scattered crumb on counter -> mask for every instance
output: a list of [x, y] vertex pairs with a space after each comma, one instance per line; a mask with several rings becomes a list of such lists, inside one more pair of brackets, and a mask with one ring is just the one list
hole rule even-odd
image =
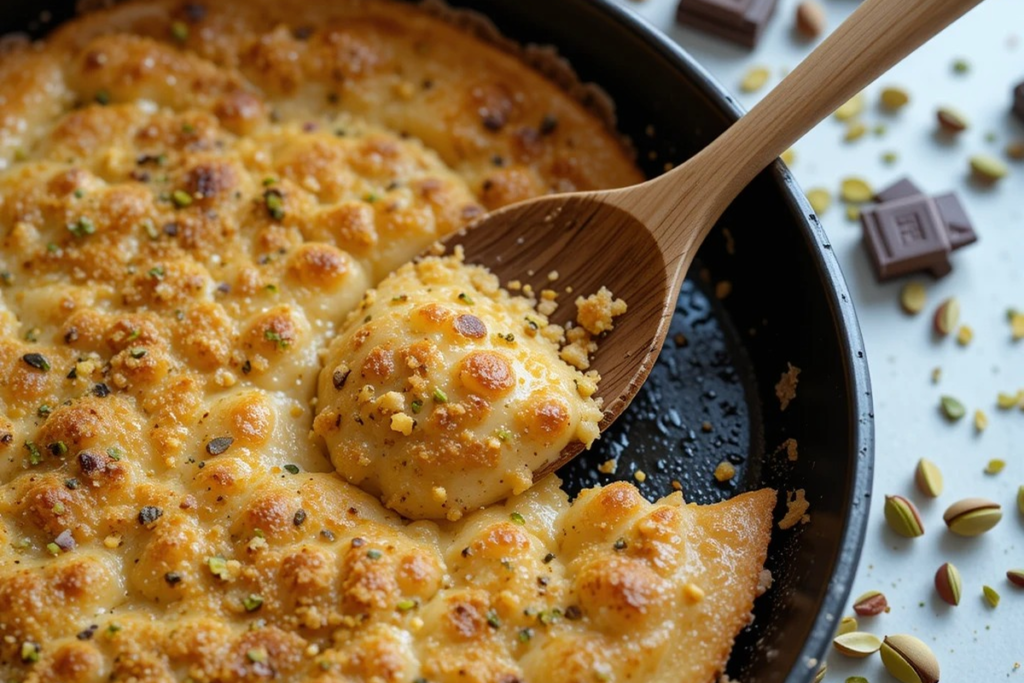
[[637, 470], [633, 475], [636, 481], [640, 483], [645, 482], [647, 477], [646, 473], [642, 470]]
[[798, 379], [801, 369], [787, 362], [788, 369], [781, 376], [779, 381], [775, 386], [775, 393], [780, 402], [780, 410], [785, 411], [792, 400], [796, 399], [796, 391], [798, 383]]
[[794, 491], [787, 491], [787, 511], [782, 520], [778, 523], [778, 527], [784, 531], [793, 527], [798, 523], [805, 524], [810, 521], [810, 517], [806, 514], [809, 507], [809, 503], [805, 498], [805, 489], [798, 489]]
[[785, 451], [788, 460], [794, 462], [798, 460], [798, 441], [794, 438], [788, 438], [780, 444], [773, 454], [773, 455]]
[[617, 468], [617, 459], [609, 459], [597, 466], [598, 471], [603, 474], [614, 474]]

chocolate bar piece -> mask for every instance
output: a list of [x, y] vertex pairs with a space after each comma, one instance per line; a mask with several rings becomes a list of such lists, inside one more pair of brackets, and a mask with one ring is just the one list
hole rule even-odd
[[1024, 123], [1024, 82], [1022, 82], [1014, 89], [1014, 97], [1013, 112], [1022, 123]]
[[978, 237], [968, 216], [957, 196], [953, 193], [948, 193], [941, 195], [935, 196], [934, 201], [946, 228], [947, 235], [953, 251], [978, 241]]
[[921, 194], [864, 208], [861, 212], [861, 219], [864, 230], [864, 240], [879, 280], [885, 280], [921, 270], [928, 270], [936, 277], [942, 277], [951, 271], [949, 255], [952, 248], [935, 201]]
[[677, 11], [677, 20], [680, 24], [698, 29], [721, 37], [746, 47], [751, 48], [755, 46], [774, 11], [777, 0], [680, 0]]
[[875, 200], [880, 203], [892, 201], [918, 195], [925, 194], [912, 181], [907, 178], [903, 178], [875, 195]]
[[[945, 226], [947, 235], [953, 250], [963, 247], [976, 242], [978, 238], [962, 204], [954, 193], [947, 193], [942, 195], [935, 196], [934, 201]], [[883, 203], [925, 194], [910, 179], [904, 178], [877, 193], [875, 197], [877, 202]]]

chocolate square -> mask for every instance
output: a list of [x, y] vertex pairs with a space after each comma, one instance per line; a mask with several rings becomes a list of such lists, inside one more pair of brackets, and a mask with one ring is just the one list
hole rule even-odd
[[1022, 123], [1024, 123], [1024, 82], [1017, 85], [1014, 91], [1014, 95], [1013, 112]]
[[903, 178], [885, 189], [876, 193], [875, 198], [876, 202], [887, 202], [918, 195], [924, 194], [922, 190], [915, 185], [909, 178]]
[[884, 280], [921, 270], [929, 270], [938, 278], [950, 272], [949, 254], [951, 246], [935, 202], [923, 194], [862, 208], [861, 217], [865, 241], [879, 280]]
[[958, 249], [978, 241], [978, 237], [968, 216], [957, 196], [953, 192], [935, 196], [934, 201], [938, 211], [946, 227], [947, 236], [953, 250]]
[[676, 16], [678, 23], [716, 35], [746, 47], [755, 46], [774, 11], [777, 0], [680, 0]]

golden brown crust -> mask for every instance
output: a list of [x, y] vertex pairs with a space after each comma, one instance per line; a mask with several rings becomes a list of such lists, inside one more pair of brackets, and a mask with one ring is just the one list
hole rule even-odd
[[[610, 631], [603, 608], [644, 621], [651, 597], [683, 580], [656, 573], [662, 555], [622, 554], [602, 540], [583, 539], [565, 515], [584, 521], [608, 496], [597, 492], [569, 513], [555, 481], [454, 525], [408, 524], [335, 475], [311, 429], [320, 352], [366, 289], [433, 240], [497, 205], [553, 189], [587, 189], [632, 183], [640, 177], [614, 137], [576, 101], [514, 59], [413, 8], [378, 0], [194, 3], [168, 0], [124, 5], [66, 25], [47, 44], [16, 47], [0, 56], [0, 274], [0, 664], [0, 679], [35, 682], [166, 681], [213, 683], [266, 680], [331, 682], [543, 680], [552, 663], [564, 680], [589, 680], [612, 652], [614, 668], [657, 659], [657, 649], [638, 651], [634, 637]], [[675, 510], [661, 528], [663, 557], [683, 555], [708, 527], [726, 544], [747, 543], [736, 577], [761, 561], [767, 534], [717, 533], [694, 509], [632, 501], [629, 514]], [[405, 363], [430, 361], [430, 348], [378, 351], [364, 370], [383, 377]], [[507, 380], [494, 362], [465, 367], [482, 392], [501, 392]], [[749, 609], [752, 587], [732, 600], [707, 602], [736, 630], [735, 610]], [[710, 633], [712, 666], [721, 666], [732, 632]], [[767, 510], [729, 507], [741, 523], [758, 530]], [[707, 544], [708, 577], [727, 562]], [[644, 521], [622, 511], [616, 527], [626, 533]], [[476, 325], [464, 319], [458, 328], [471, 339]], [[424, 324], [450, 324], [427, 314]]]

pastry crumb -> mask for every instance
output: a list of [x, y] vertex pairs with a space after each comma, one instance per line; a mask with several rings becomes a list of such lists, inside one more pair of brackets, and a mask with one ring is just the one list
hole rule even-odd
[[780, 410], [785, 411], [791, 402], [796, 398], [796, 394], [798, 379], [801, 369], [787, 362], [787, 371], [782, 374], [779, 381], [775, 386], [775, 393], [780, 402]]
[[797, 489], [796, 491], [787, 491], [787, 511], [783, 519], [779, 521], [778, 526], [780, 529], [785, 530], [792, 528], [798, 523], [805, 524], [810, 521], [810, 517], [806, 514], [809, 507], [809, 502], [805, 499], [805, 489]]

